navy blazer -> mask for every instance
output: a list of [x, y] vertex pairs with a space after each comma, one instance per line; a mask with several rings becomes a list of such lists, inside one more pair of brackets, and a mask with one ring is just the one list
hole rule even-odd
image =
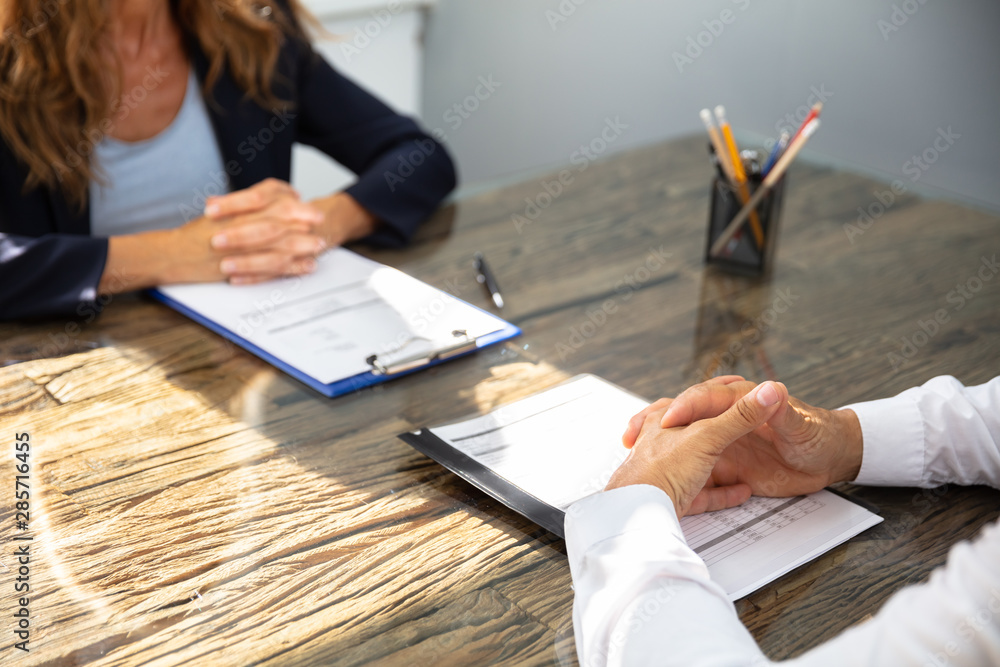
[[[289, 180], [292, 144], [297, 141], [317, 148], [358, 175], [358, 180], [346, 191], [382, 222], [377, 232], [366, 240], [382, 245], [402, 246], [456, 185], [455, 168], [444, 148], [420, 129], [413, 120], [400, 115], [331, 68], [305, 40], [287, 38], [280, 54], [274, 90], [279, 98], [293, 103], [282, 109], [265, 109], [248, 99], [225, 70], [213, 88], [206, 104], [233, 190], [245, 189], [269, 177]], [[70, 206], [61, 192], [42, 187], [23, 193], [27, 170], [14, 156], [6, 142], [0, 140], [0, 320], [53, 315], [79, 315], [99, 310], [97, 288], [104, 269], [108, 250], [108, 239], [90, 237], [90, 211]], [[203, 82], [210, 64], [195, 40], [188, 36], [188, 52], [199, 80]]]

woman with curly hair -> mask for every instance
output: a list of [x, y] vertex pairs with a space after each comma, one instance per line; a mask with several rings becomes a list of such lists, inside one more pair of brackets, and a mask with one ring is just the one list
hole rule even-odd
[[[90, 312], [100, 296], [163, 284], [225, 280], [240, 285], [314, 270], [316, 256], [326, 248], [361, 238], [384, 245], [403, 245], [455, 185], [454, 166], [443, 148], [415, 125], [333, 70], [312, 48], [301, 24], [309, 18], [295, 0], [8, 0], [0, 10], [0, 319]], [[346, 190], [304, 203], [288, 183], [293, 142], [314, 146], [356, 173], [357, 181]]]

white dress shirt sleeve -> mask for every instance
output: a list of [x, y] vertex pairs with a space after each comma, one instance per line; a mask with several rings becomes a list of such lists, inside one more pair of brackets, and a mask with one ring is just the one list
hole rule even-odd
[[[566, 540], [575, 591], [574, 620], [578, 658], [585, 667], [609, 665], [761, 666], [772, 664], [760, 651], [721, 589], [710, 580], [706, 566], [685, 542], [671, 501], [661, 490], [648, 486], [630, 486], [592, 496], [575, 503], [566, 514]], [[801, 666], [838, 665], [1000, 665], [1000, 525], [992, 525], [975, 542], [955, 545], [945, 566], [934, 572], [928, 583], [900, 590], [872, 619], [788, 663]], [[953, 378], [939, 378], [891, 399], [849, 406], [858, 413], [865, 441], [864, 459], [857, 483], [931, 485], [946, 482], [1000, 484], [1000, 378], [980, 387], [964, 388]]]
[[864, 450], [861, 469], [855, 483], [864, 485], [932, 487], [947, 483], [963, 485], [984, 484], [1000, 489], [1000, 376], [983, 385], [967, 388], [952, 376], [940, 376], [891, 398], [846, 406], [857, 414], [862, 427]]

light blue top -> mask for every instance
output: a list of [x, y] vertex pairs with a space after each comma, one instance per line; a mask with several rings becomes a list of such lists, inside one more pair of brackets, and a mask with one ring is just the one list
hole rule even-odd
[[[94, 181], [90, 183], [91, 236], [102, 237], [177, 227], [203, 214], [206, 197], [229, 192], [229, 183], [224, 164], [199, 87], [193, 68], [190, 73], [184, 101], [172, 123], [157, 135], [145, 141], [127, 142], [106, 136], [94, 149], [95, 164], [109, 185]], [[121, 113], [131, 109], [126, 105]]]

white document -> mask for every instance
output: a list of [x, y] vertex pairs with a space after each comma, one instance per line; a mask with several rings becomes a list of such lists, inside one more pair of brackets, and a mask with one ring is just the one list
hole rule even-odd
[[602, 490], [613, 473], [629, 453], [620, 443], [628, 419], [649, 403], [594, 376], [584, 375], [474, 419], [451, 425], [430, 428], [434, 434], [545, 503], [564, 511], [577, 500]]
[[[583, 375], [477, 418], [428, 430], [539, 500], [564, 511], [577, 500], [602, 490], [613, 472], [628, 455], [620, 440], [629, 418], [649, 403], [595, 376]], [[713, 578], [735, 601], [883, 520], [861, 506], [824, 489], [811, 495], [792, 498], [753, 498], [740, 507], [682, 518], [681, 525], [689, 545], [705, 560]]]
[[439, 350], [456, 340], [455, 331], [463, 331], [473, 339], [505, 329], [507, 323], [411, 276], [338, 247], [321, 256], [314, 274], [247, 286], [212, 283], [162, 287], [158, 290], [170, 299], [230, 331], [269, 354], [325, 384], [371, 371], [370, 356], [390, 361]]

